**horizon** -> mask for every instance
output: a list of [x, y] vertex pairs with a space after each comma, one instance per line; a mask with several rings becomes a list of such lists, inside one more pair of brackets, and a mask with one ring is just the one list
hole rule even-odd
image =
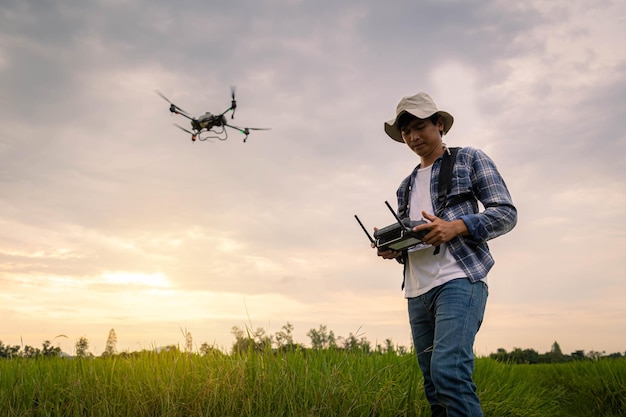
[[[390, 344], [397, 352], [403, 350], [410, 353], [413, 348], [412, 343], [406, 345], [395, 343], [390, 338], [374, 343], [362, 335], [350, 333], [349, 335], [336, 335], [332, 329], [324, 328], [328, 333], [332, 333], [338, 349], [346, 348], [345, 343], [349, 338], [354, 337], [361, 346], [369, 344], [370, 351], [376, 351], [387, 348], [387, 340]], [[67, 356], [72, 356], [76, 354], [76, 347], [83, 335], [72, 344], [69, 343], [69, 338], [61, 333], [50, 340], [43, 341], [40, 345], [48, 342], [49, 346], [59, 348], [61, 353]], [[117, 349], [117, 337], [114, 345], [116, 354], [132, 353], [148, 351], [157, 353], [167, 348], [174, 347], [182, 352], [187, 352], [186, 346], [181, 346], [180, 342], [158, 345], [132, 350], [127, 349], [123, 350]], [[193, 342], [191, 353], [199, 354], [205, 343], [209, 348], [218, 350], [226, 354], [234, 354], [233, 349], [238, 337], [233, 334], [233, 341], [230, 347], [213, 345], [204, 341], [200, 342], [193, 341], [193, 334], [188, 332]], [[527, 351], [536, 351], [539, 355], [550, 354], [556, 345], [561, 346], [556, 340], [551, 344], [550, 349], [543, 352], [537, 349], [520, 346], [516, 346], [509, 350], [501, 347], [492, 352], [476, 356], [477, 358], [490, 356], [497, 353], [503, 349], [508, 353], [518, 350]], [[278, 349], [279, 345], [275, 338], [276, 333], [265, 333], [265, 329], [261, 328], [251, 329], [246, 327], [239, 329], [246, 332], [248, 339], [259, 342], [259, 338], [252, 333], [259, 330], [264, 331], [263, 335], [268, 337], [272, 348]], [[612, 352], [577, 349], [567, 353], [561, 349], [564, 356], [570, 356], [582, 351], [586, 356], [600, 354], [603, 358], [615, 354], [626, 355], [626, 351], [620, 351]], [[312, 337], [307, 333], [308, 343], [293, 339], [292, 343], [305, 349], [314, 349]], [[86, 339], [89, 346], [85, 351], [96, 357], [102, 356], [108, 347], [103, 348], [100, 353], [93, 351], [90, 340]], [[180, 329], [184, 345], [187, 342], [184, 329]], [[20, 353], [28, 346], [38, 349], [40, 346], [20, 345]], [[55, 341], [60, 338], [65, 339], [66, 343], [61, 344], [58, 340], [55, 347]], [[6, 344], [1, 339], [0, 342], [4, 347], [19, 346]], [[314, 330], [322, 331], [321, 327], [316, 329], [309, 329], [309, 331]], [[107, 337], [105, 345], [109, 342]], [[71, 349], [67, 350], [68, 345]], [[327, 349], [331, 347], [323, 347]]]

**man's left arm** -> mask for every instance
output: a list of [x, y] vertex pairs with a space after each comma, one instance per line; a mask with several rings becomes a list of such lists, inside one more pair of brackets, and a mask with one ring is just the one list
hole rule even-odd
[[462, 215], [460, 218], [466, 226], [469, 234], [474, 241], [486, 241], [506, 233], [513, 229], [517, 222], [517, 212], [507, 187], [494, 162], [482, 151], [478, 149], [472, 149], [473, 153], [471, 176], [471, 181], [473, 192], [484, 208], [482, 212]]

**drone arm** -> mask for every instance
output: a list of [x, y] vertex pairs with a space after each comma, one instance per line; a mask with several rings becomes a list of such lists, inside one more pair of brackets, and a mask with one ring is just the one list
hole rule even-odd
[[238, 131], [244, 135], [244, 140], [242, 141], [246, 142], [247, 139], [249, 134], [250, 133], [248, 128], [240, 128], [236, 126], [228, 124], [225, 124], [225, 125]]
[[194, 118], [183, 112], [172, 110], [171, 109], [172, 113], [179, 115], [180, 115], [190, 120], [194, 120]]
[[231, 118], [232, 120], [234, 117], [234, 115], [236, 107], [236, 103], [233, 102], [233, 106], [232, 104], [230, 108], [229, 108], [220, 114], [219, 116], [225, 116], [228, 112], [232, 111]]

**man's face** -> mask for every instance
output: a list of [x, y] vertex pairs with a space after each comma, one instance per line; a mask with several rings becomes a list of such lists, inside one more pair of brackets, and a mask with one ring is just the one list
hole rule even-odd
[[406, 125], [402, 126], [401, 131], [402, 137], [405, 143], [417, 154], [421, 157], [427, 156], [433, 152], [438, 152], [441, 150], [442, 140], [440, 131], [443, 129], [443, 122], [441, 118], [435, 123], [428, 119], [424, 119], [412, 118]]

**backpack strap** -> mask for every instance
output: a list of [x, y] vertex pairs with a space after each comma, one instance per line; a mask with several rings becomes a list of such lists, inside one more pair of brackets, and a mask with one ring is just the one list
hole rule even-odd
[[410, 202], [410, 198], [412, 179], [415, 173], [419, 168], [419, 164], [412, 173], [403, 181], [404, 185], [403, 204], [402, 206], [398, 208], [398, 216], [402, 219], [410, 216], [408, 211]]
[[[443, 211], [448, 205], [448, 195], [450, 194], [452, 187], [452, 181], [453, 169], [456, 159], [457, 154], [460, 148], [455, 147], [453, 148], [447, 148], [442, 157], [438, 181], [438, 194], [437, 201], [440, 207], [435, 216], [440, 217]], [[433, 255], [439, 254], [440, 250], [439, 245], [435, 247]]]
[[453, 148], [447, 148], [443, 155], [438, 180], [438, 196], [437, 200], [440, 208], [436, 214], [438, 217], [448, 204], [448, 195], [450, 194], [452, 187], [452, 181], [453, 169], [457, 154], [460, 148], [458, 146]]

